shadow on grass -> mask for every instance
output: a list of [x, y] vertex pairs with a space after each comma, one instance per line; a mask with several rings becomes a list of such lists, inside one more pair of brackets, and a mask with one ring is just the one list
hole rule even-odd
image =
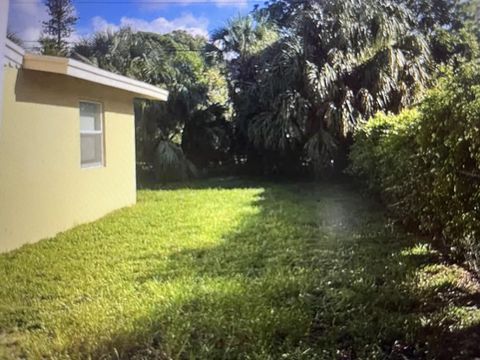
[[[303, 184], [263, 185], [264, 191], [254, 206], [259, 210], [213, 247], [182, 250], [168, 257], [166, 266], [136, 279], [140, 288], [181, 288], [161, 299], [146, 317], [138, 320], [134, 331], [120, 333], [99, 350], [99, 355], [116, 348], [116, 357], [128, 359], [254, 359], [333, 359], [377, 358], [384, 359], [469, 359], [480, 354], [474, 334], [478, 335], [478, 324], [455, 329], [463, 321], [450, 313], [451, 305], [473, 306], [462, 302], [469, 297], [478, 302], [478, 294], [465, 291], [452, 276], [431, 285], [427, 272], [423, 281], [423, 271], [433, 265], [443, 266], [437, 253], [413, 237], [390, 225], [379, 207], [354, 194], [346, 186]], [[218, 180], [187, 185], [194, 189], [254, 187], [254, 182]], [[448, 299], [453, 289], [459, 293]]]
[[170, 190], [193, 189], [235, 189], [258, 188], [265, 184], [267, 186], [272, 183], [262, 178], [255, 179], [251, 177], [245, 178], [234, 176], [229, 176], [227, 177], [218, 177], [199, 180], [192, 180], [173, 182], [160, 183], [152, 181], [147, 182], [143, 182], [138, 186], [143, 190]]

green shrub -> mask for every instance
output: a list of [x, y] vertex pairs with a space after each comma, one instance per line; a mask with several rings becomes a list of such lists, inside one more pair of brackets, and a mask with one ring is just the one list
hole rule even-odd
[[349, 172], [362, 178], [371, 190], [381, 195], [384, 202], [407, 224], [415, 224], [422, 231], [442, 240], [451, 250], [453, 255], [464, 257], [476, 271], [480, 272], [480, 68], [476, 62], [463, 65], [456, 72], [448, 71], [435, 89], [431, 91], [417, 110], [408, 110], [398, 115], [377, 114], [374, 118], [357, 131], [350, 158], [352, 163]]

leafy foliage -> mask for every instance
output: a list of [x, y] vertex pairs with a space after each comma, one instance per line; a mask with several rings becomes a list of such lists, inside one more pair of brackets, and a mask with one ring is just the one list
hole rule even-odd
[[480, 269], [480, 189], [478, 185], [480, 180], [480, 65], [475, 62], [462, 65], [458, 70], [450, 70], [435, 89], [431, 91], [421, 106], [419, 112], [407, 112], [397, 116], [379, 115], [357, 133], [351, 156], [352, 164], [351, 171], [365, 179], [371, 188], [382, 193], [385, 200], [403, 220], [418, 225], [421, 230], [433, 234], [451, 248], [454, 254], [463, 256], [478, 273]]
[[153, 164], [154, 164], [154, 171], [157, 179], [164, 182], [169, 181], [175, 181], [179, 180], [184, 181], [196, 174], [196, 170], [192, 163], [187, 159], [181, 147], [172, 142], [160, 140], [155, 148]]
[[[242, 43], [227, 47], [228, 51], [235, 51], [239, 56], [231, 61], [229, 66], [237, 129], [246, 142], [244, 149], [254, 148], [261, 159], [267, 157], [271, 169], [275, 167], [282, 171], [281, 157], [293, 159], [294, 164], [306, 164], [319, 172], [330, 166], [332, 160], [340, 156], [348, 137], [359, 121], [366, 119], [379, 110], [398, 111], [417, 100], [422, 89], [428, 84], [430, 56], [428, 45], [424, 37], [418, 34], [413, 23], [413, 14], [404, 7], [392, 1], [285, 1], [274, 4], [260, 13], [275, 18], [282, 9], [280, 18], [275, 22], [280, 29], [278, 39], [257, 52], [248, 51], [249, 47]], [[241, 39], [243, 43], [250, 39], [256, 39], [263, 28], [261, 20], [258, 24], [243, 20], [247, 26], [240, 27], [234, 24], [214, 39], [221, 40], [224, 33], [239, 32], [242, 36], [229, 36], [228, 39]]]
[[225, 118], [225, 108], [216, 104], [204, 109], [195, 111], [184, 127], [182, 138], [182, 147], [187, 157], [200, 169], [207, 169], [211, 164], [219, 165], [229, 161], [231, 157], [232, 143], [232, 127], [230, 122]]
[[[188, 141], [196, 141], [193, 136], [183, 139], [184, 128], [190, 121], [195, 122], [199, 112], [206, 112], [217, 109], [207, 116], [218, 116], [221, 122], [224, 116], [218, 110], [223, 106], [212, 106], [216, 103], [225, 104], [227, 97], [225, 80], [217, 67], [208, 62], [202, 51], [206, 45], [206, 38], [192, 36], [182, 30], [163, 35], [141, 32], [135, 32], [127, 28], [114, 32], [100, 32], [76, 45], [73, 53], [78, 58], [99, 67], [156, 85], [166, 87], [169, 91], [168, 102], [136, 102], [137, 158], [141, 168], [152, 169], [158, 180], [183, 180], [192, 175], [192, 163], [184, 156], [182, 148], [192, 148]], [[217, 141], [211, 137], [204, 137], [203, 141]], [[206, 143], [203, 147], [214, 147], [218, 145]]]
[[466, 1], [450, 0], [398, 0], [412, 11], [417, 20], [418, 27], [422, 32], [429, 33], [435, 32], [438, 27], [450, 29], [458, 29], [463, 27], [463, 23], [469, 16], [465, 5]]
[[432, 53], [432, 57], [437, 64], [441, 64], [452, 63], [457, 66], [458, 58], [463, 58], [467, 60], [473, 60], [478, 52], [478, 46], [477, 41], [479, 33], [478, 22], [475, 20], [477, 16], [478, 0], [469, 0], [465, 1], [451, 0], [398, 0], [413, 11], [416, 21], [416, 27], [427, 37]]
[[226, 27], [213, 34], [213, 43], [209, 48], [226, 59], [231, 101], [234, 107], [236, 156], [264, 173], [300, 173], [305, 166], [317, 174], [328, 174], [333, 166], [342, 169], [347, 162], [346, 154], [351, 143], [351, 135], [357, 125], [379, 111], [398, 113], [403, 109], [418, 102], [437, 74], [439, 65], [447, 64], [455, 66], [478, 55], [478, 25], [473, 21], [478, 4], [471, 1], [441, 0], [387, 0], [375, 1], [277, 0], [267, 2], [264, 7], [257, 6], [253, 15], [234, 19]]
[[431, 37], [431, 41], [432, 55], [437, 62], [441, 64], [448, 64], [457, 67], [462, 63], [466, 61], [470, 61], [478, 58], [479, 52], [478, 36], [470, 25], [465, 27], [455, 31], [451, 31], [441, 28], [436, 31], [434, 36]]
[[478, 26], [473, 22], [475, 3], [453, 0], [330, 0], [280, 0], [268, 2], [248, 16], [233, 18], [226, 26], [213, 33], [211, 41], [179, 31], [164, 35], [132, 31], [128, 28], [113, 32], [98, 33], [76, 45], [74, 55], [99, 67], [168, 88], [171, 95], [167, 103], [156, 104], [149, 102], [137, 105], [137, 143], [139, 163], [148, 168], [155, 167], [154, 157], [164, 153], [155, 151], [161, 140], [179, 145], [193, 163], [202, 168], [231, 162], [248, 165], [250, 172], [269, 174], [303, 174], [307, 172], [325, 176], [345, 167], [352, 134], [356, 127], [379, 111], [398, 113], [407, 107], [418, 102], [436, 77], [439, 65], [457, 66], [478, 56]]

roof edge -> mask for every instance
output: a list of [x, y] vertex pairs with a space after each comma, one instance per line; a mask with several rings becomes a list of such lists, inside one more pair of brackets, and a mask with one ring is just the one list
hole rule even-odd
[[23, 63], [23, 59], [25, 54], [25, 50], [21, 47], [10, 40], [6, 38], [5, 47], [5, 53], [3, 61], [3, 64], [7, 66], [21, 67]]
[[95, 67], [73, 59], [68, 59], [67, 75], [83, 79], [132, 92], [137, 94], [146, 96], [150, 99], [167, 101], [169, 92], [166, 90], [150, 84], [121, 75], [120, 75]]
[[169, 93], [167, 90], [136, 80], [120, 75], [68, 58], [31, 54], [23, 54], [23, 67], [26, 69], [60, 74], [69, 76], [111, 87], [120, 89], [138, 95], [142, 98], [153, 100], [158, 100], [167, 101]]

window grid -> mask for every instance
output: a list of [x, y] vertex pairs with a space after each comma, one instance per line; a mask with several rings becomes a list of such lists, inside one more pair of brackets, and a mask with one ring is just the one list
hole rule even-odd
[[[80, 101], [80, 118], [81, 116], [80, 124], [81, 168], [87, 168], [104, 167], [104, 154], [103, 109], [101, 103], [90, 101]], [[86, 119], [93, 121], [93, 128], [98, 128], [98, 130], [82, 130], [82, 121]], [[82, 108], [86, 109], [88, 110], [82, 114]], [[92, 105], [95, 110], [92, 114]], [[88, 119], [89, 115], [93, 119]]]

